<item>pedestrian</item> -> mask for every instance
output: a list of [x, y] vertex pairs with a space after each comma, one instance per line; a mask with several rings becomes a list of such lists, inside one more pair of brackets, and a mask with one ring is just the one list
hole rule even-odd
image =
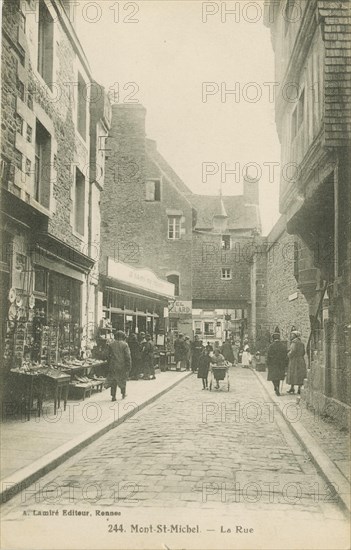
[[272, 381], [275, 392], [277, 396], [280, 396], [279, 386], [281, 380], [284, 380], [288, 361], [287, 351], [285, 346], [280, 340], [280, 333], [273, 333], [273, 341], [270, 345], [267, 352], [267, 363], [268, 371], [267, 380]]
[[233, 345], [232, 347], [234, 359], [234, 365], [237, 365], [239, 361], [239, 360], [240, 342], [236, 340]]
[[198, 335], [195, 335], [194, 340], [191, 344], [191, 367], [193, 372], [196, 372], [198, 368], [198, 364], [201, 353], [202, 355], [203, 348], [202, 341], [200, 340]]
[[231, 363], [232, 365], [234, 362], [234, 356], [232, 346], [230, 341], [231, 340], [227, 338], [222, 347], [222, 355], [224, 356], [225, 360]]
[[[224, 356], [221, 354], [219, 349], [218, 347], [214, 349], [214, 354], [210, 359], [210, 363], [211, 363], [217, 366], [224, 366], [225, 360]], [[216, 370], [215, 368], [212, 372], [214, 377], [216, 381], [216, 385], [215, 388], [219, 390], [219, 380], [216, 375]]]
[[185, 340], [186, 354], [186, 370], [190, 370], [191, 352], [191, 347], [190, 338], [187, 336], [185, 336], [184, 342]]
[[252, 360], [250, 350], [248, 343], [248, 340], [244, 340], [244, 346], [242, 356], [242, 367], [245, 368], [249, 368], [250, 365]]
[[131, 368], [131, 356], [129, 347], [125, 340], [127, 335], [122, 331], [118, 330], [116, 334], [116, 340], [111, 343], [109, 347], [109, 360], [108, 358], [109, 371], [106, 383], [111, 387], [111, 393], [112, 401], [116, 401], [116, 396], [117, 386], [120, 388], [123, 400], [126, 396], [126, 385], [129, 372]]
[[206, 349], [209, 355], [212, 351], [213, 353], [213, 346], [208, 342], [206, 346]]
[[184, 337], [182, 333], [179, 333], [178, 337], [175, 341], [174, 344], [175, 356], [176, 370], [181, 370], [182, 366], [184, 369], [186, 365], [186, 354], [187, 350]]
[[154, 362], [154, 344], [152, 338], [150, 334], [146, 334], [145, 338], [146, 340], [145, 344], [143, 347], [142, 354], [144, 369], [144, 379], [149, 380], [156, 379], [155, 373]]
[[208, 375], [210, 363], [210, 360], [209, 353], [206, 348], [203, 348], [197, 360], [198, 369], [197, 372], [197, 378], [202, 378], [203, 390], [208, 389]]
[[304, 380], [307, 374], [305, 359], [305, 347], [301, 340], [301, 335], [299, 331], [293, 330], [290, 335], [291, 341], [291, 346], [288, 355], [289, 361], [287, 375], [287, 383], [291, 386], [287, 393], [294, 395], [295, 391], [294, 385], [298, 385], [298, 394], [302, 393], [301, 392], [301, 388], [304, 383]]
[[141, 349], [140, 344], [135, 333], [131, 333], [128, 338], [128, 344], [130, 349], [132, 365], [131, 368], [130, 376], [132, 380], [138, 380], [140, 374], [141, 364]]

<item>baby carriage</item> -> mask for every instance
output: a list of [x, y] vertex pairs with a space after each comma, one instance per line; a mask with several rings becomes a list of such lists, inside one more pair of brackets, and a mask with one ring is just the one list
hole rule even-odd
[[210, 364], [209, 375], [209, 390], [216, 389], [220, 389], [220, 386], [219, 382], [223, 382], [226, 387], [228, 392], [230, 390], [229, 369], [231, 365], [227, 360], [223, 365]]

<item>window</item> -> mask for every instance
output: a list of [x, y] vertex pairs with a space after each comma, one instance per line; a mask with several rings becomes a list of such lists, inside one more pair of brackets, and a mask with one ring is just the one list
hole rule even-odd
[[47, 271], [44, 269], [39, 267], [35, 267], [34, 270], [34, 291], [42, 294], [46, 294], [47, 292]]
[[171, 331], [178, 331], [178, 319], [176, 318], [170, 318], [169, 321], [169, 327]]
[[26, 135], [27, 142], [31, 143], [32, 141], [32, 132], [33, 134], [32, 128], [31, 126], [27, 124]]
[[38, 36], [38, 60], [37, 67], [39, 73], [47, 84], [51, 87], [53, 74], [53, 32], [54, 26], [53, 19], [44, 1], [45, 0], [39, 0], [39, 13]]
[[168, 219], [168, 238], [173, 240], [180, 239], [180, 227], [181, 217], [179, 216], [169, 216]]
[[161, 199], [161, 195], [160, 190], [161, 184], [160, 180], [147, 180], [146, 183], [146, 200], [149, 201], [160, 201]]
[[196, 321], [194, 322], [195, 334], [201, 334], [202, 332], [202, 322], [200, 321]]
[[76, 167], [75, 188], [75, 202], [74, 209], [75, 207], [74, 218], [74, 225], [75, 231], [81, 235], [84, 235], [85, 217], [85, 180], [84, 176], [80, 170]]
[[222, 235], [221, 246], [223, 251], [224, 250], [230, 250], [231, 248], [231, 239], [230, 235]]
[[229, 268], [222, 268], [221, 271], [221, 279], [224, 280], [230, 280], [232, 277], [231, 269]]
[[179, 275], [174, 274], [170, 274], [172, 275], [167, 276], [167, 281], [175, 285], [175, 296], [179, 296], [180, 292], [179, 291], [180, 286], [179, 283]]
[[16, 130], [21, 136], [23, 133], [23, 121], [22, 117], [18, 114], [16, 114]]
[[50, 187], [51, 138], [50, 134], [46, 130], [38, 120], [36, 126], [35, 153], [35, 177], [34, 198], [46, 207], [49, 207]]
[[86, 123], [87, 109], [86, 111], [87, 103], [86, 85], [82, 76], [78, 72], [78, 87], [77, 94], [78, 92], [77, 105], [77, 125], [78, 131], [84, 140], [86, 139]]
[[204, 331], [205, 335], [213, 335], [214, 333], [214, 322], [205, 322], [204, 325]]

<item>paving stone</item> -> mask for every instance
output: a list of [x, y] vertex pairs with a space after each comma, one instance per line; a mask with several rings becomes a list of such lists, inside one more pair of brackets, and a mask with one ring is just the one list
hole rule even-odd
[[[318, 519], [340, 518], [340, 513], [334, 502], [324, 502], [327, 495], [326, 486], [306, 454], [286, 426], [286, 432], [266, 413], [265, 395], [259, 382], [249, 369], [234, 369], [232, 375], [235, 382], [230, 392], [215, 393], [202, 392], [195, 378], [188, 378], [152, 405], [139, 413], [135, 422], [124, 422], [40, 480], [41, 484], [55, 483], [63, 488], [62, 500], [55, 507], [73, 506], [68, 492], [73, 485], [79, 486], [74, 495], [74, 506], [94, 509], [98, 504], [104, 507], [115, 506], [130, 508], [189, 508], [200, 510], [213, 510], [217, 514], [233, 515], [237, 511], [270, 514], [289, 513], [289, 517], [299, 513], [314, 514]], [[242, 411], [246, 405], [256, 403], [263, 412], [255, 423], [242, 418], [236, 423], [229, 411], [235, 401]], [[35, 495], [29, 493], [26, 502], [22, 504], [17, 497], [3, 507], [3, 516], [11, 512], [20, 517], [24, 509], [32, 507]], [[92, 500], [88, 502], [83, 490], [91, 484], [99, 484], [102, 493], [97, 503]], [[284, 491], [285, 485], [301, 483], [301, 498], [295, 499]], [[267, 487], [268, 483], [279, 483], [273, 498]], [[316, 486], [321, 488], [318, 498], [313, 493]], [[45, 508], [48, 503], [40, 503]]]

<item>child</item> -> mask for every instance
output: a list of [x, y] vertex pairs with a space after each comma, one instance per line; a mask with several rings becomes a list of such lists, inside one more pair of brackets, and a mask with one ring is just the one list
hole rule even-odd
[[207, 349], [205, 348], [204, 348], [198, 360], [198, 369], [197, 378], [202, 378], [203, 390], [208, 389], [208, 376], [210, 361], [209, 353]]

